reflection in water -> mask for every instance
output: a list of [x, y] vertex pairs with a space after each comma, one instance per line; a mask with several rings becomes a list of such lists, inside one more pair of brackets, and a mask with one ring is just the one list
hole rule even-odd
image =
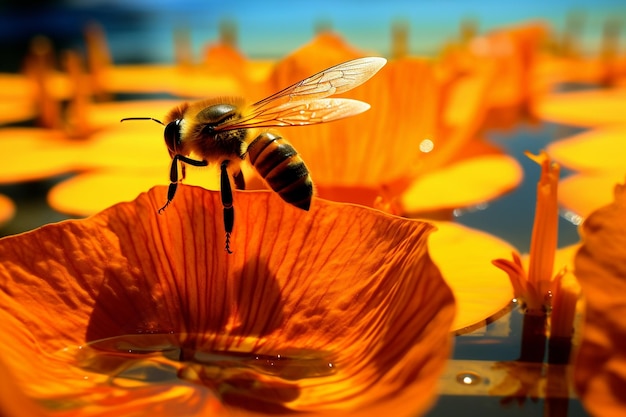
[[544, 416], [560, 417], [568, 415], [569, 399], [572, 391], [568, 376], [568, 366], [571, 348], [571, 337], [550, 337], [547, 327], [548, 315], [544, 314], [539, 315], [524, 313], [522, 331], [520, 343], [520, 355], [518, 359], [513, 361], [503, 361], [495, 363], [494, 368], [505, 372], [505, 377], [491, 389], [489, 393], [501, 397], [500, 403], [505, 405], [515, 402], [521, 407], [529, 398], [533, 403], [544, 397]]
[[102, 384], [120, 388], [144, 387], [182, 380], [209, 388], [221, 401], [241, 404], [242, 398], [256, 402], [280, 404], [297, 399], [299, 395], [298, 380], [333, 375], [336, 369], [331, 353], [291, 348], [287, 348], [275, 353], [257, 353], [245, 348], [255, 345], [252, 341], [230, 351], [210, 351], [188, 347], [181, 341], [194, 339], [188, 335], [161, 333], [128, 335], [99, 340], [80, 347], [65, 349], [63, 353], [72, 355], [76, 366], [86, 371], [103, 375]]
[[470, 371], [466, 371], [458, 374], [456, 378], [457, 382], [464, 385], [475, 385], [481, 383], [482, 379], [481, 376], [474, 372]]
[[572, 387], [572, 366], [570, 362], [572, 347], [572, 338], [555, 336], [553, 328], [547, 329], [543, 319], [525, 314], [514, 299], [511, 311], [485, 327], [457, 337], [456, 350], [440, 380], [440, 392], [442, 396], [433, 410], [426, 415], [433, 417], [459, 414], [458, 410], [468, 410], [466, 416], [496, 416], [505, 415], [559, 417], [588, 417], [577, 398]]

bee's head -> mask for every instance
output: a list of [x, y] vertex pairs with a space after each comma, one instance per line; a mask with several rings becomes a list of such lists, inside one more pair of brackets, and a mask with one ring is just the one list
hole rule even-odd
[[182, 150], [181, 124], [183, 121], [183, 119], [176, 119], [166, 124], [164, 132], [164, 138], [169, 154], [172, 159], [176, 154], [180, 154]]

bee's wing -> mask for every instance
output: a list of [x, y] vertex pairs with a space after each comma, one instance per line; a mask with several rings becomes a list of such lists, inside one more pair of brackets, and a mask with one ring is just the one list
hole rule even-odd
[[[302, 102], [288, 103], [279, 106], [266, 109], [257, 117], [247, 120], [241, 120], [235, 125], [228, 129], [259, 127], [294, 126], [301, 126], [322, 123], [340, 119], [362, 113], [370, 108], [370, 104], [357, 100], [342, 98], [328, 98]], [[215, 130], [221, 130], [221, 124]]]
[[294, 84], [264, 99], [253, 104], [243, 113], [242, 117], [220, 124], [214, 130], [229, 130], [248, 127], [260, 127], [314, 124], [350, 116], [364, 111], [370, 107], [366, 103], [343, 99], [324, 100], [326, 97], [347, 91], [360, 85], [369, 79], [385, 65], [386, 59], [378, 57], [366, 57], [345, 62], [327, 69]]

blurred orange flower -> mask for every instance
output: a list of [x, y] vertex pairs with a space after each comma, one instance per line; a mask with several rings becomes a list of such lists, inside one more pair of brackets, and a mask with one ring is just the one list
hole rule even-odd
[[[284, 204], [275, 194], [266, 192], [236, 193], [237, 217], [230, 256], [224, 252], [220, 194], [187, 185], [179, 189], [176, 202], [162, 215], [156, 215], [166, 195], [166, 187], [155, 187], [132, 202], [119, 204], [87, 219], [62, 222], [0, 240], [0, 319], [3, 323], [0, 352], [16, 385], [54, 415], [100, 415], [137, 413], [160, 415], [258, 415], [263, 413], [377, 416], [384, 412], [400, 417], [423, 414], [433, 400], [439, 374], [449, 356], [450, 328], [455, 312], [453, 296], [427, 252], [426, 241], [433, 227], [423, 222], [386, 215], [363, 207], [316, 200], [309, 213]], [[11, 399], [0, 395], [0, 410], [11, 410]]]
[[585, 299], [584, 330], [578, 354], [575, 360], [574, 384], [584, 406], [593, 415], [623, 415], [626, 411], [626, 399], [622, 393], [626, 382], [624, 341], [626, 337], [626, 323], [623, 319], [626, 312], [626, 183], [614, 187], [614, 202], [597, 210], [586, 219], [581, 228], [583, 244], [575, 258], [575, 271]]
[[[484, 105], [481, 101], [488, 87], [488, 78], [468, 82], [461, 77], [454, 79], [440, 75], [435, 63], [423, 58], [409, 57], [390, 61], [368, 82], [344, 95], [369, 103], [372, 108], [365, 114], [331, 123], [292, 129], [283, 129], [284, 134], [302, 156], [311, 171], [319, 197], [377, 207], [398, 214], [416, 214], [479, 204], [514, 188], [521, 179], [521, 170], [516, 162], [499, 150], [476, 137], [484, 116]], [[310, 42], [280, 61], [267, 82], [268, 92], [297, 81], [330, 65], [365, 55], [350, 46], [340, 37], [332, 33], [322, 33]]]

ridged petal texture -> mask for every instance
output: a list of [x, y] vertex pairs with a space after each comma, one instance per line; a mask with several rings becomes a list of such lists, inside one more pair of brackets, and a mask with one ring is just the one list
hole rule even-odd
[[[129, 203], [121, 203], [87, 219], [66, 221], [0, 240], [0, 319], [2, 323], [0, 351], [10, 376], [25, 393], [59, 415], [228, 415], [257, 415], [279, 411], [287, 415], [306, 411], [313, 415], [380, 415], [383, 411], [396, 416], [415, 416], [425, 412], [434, 399], [438, 377], [449, 355], [451, 325], [455, 315], [453, 296], [427, 252], [427, 237], [434, 228], [426, 223], [388, 215], [367, 208], [315, 199], [310, 212], [294, 209], [269, 192], [240, 192], [235, 195], [235, 225], [231, 242], [232, 256], [225, 252], [220, 194], [191, 186], [180, 186], [174, 201], [161, 216], [156, 212], [166, 199], [166, 187], [156, 187]], [[1, 398], [0, 410], [10, 410], [11, 398]], [[272, 366], [282, 360], [283, 368]]]

